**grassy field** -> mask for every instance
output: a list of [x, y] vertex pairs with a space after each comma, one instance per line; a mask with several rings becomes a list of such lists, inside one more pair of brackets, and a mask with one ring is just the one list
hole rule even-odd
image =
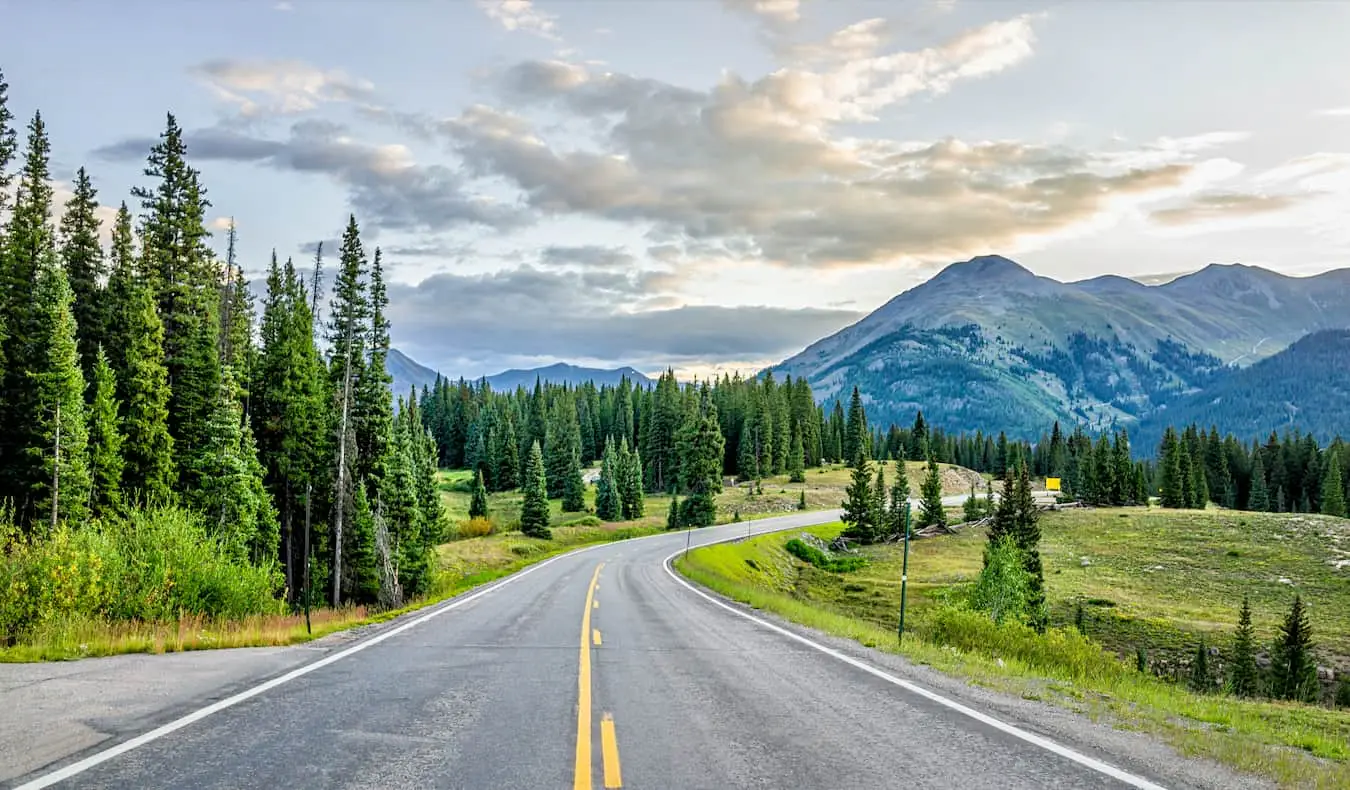
[[[912, 659], [1006, 692], [1059, 704], [1125, 728], [1140, 729], [1160, 735], [1184, 753], [1211, 757], [1295, 787], [1350, 787], [1350, 713], [1313, 707], [1194, 694], [1154, 675], [1172, 676], [1204, 634], [1207, 644], [1226, 650], [1243, 593], [1250, 595], [1259, 639], [1268, 644], [1296, 589], [1308, 604], [1320, 664], [1346, 668], [1350, 654], [1350, 570], [1337, 568], [1350, 521], [1311, 516], [1129, 509], [1058, 511], [1044, 514], [1042, 545], [1053, 637], [1031, 641], [992, 631], [953, 645], [950, 630], [936, 628], [943, 592], [973, 578], [981, 566], [983, 530], [911, 543], [908, 627], [902, 652]], [[797, 560], [782, 548], [797, 531], [696, 550], [677, 566], [687, 576], [726, 595], [801, 623], [896, 652], [895, 629], [899, 603], [900, 550], [890, 546], [868, 548], [869, 565], [849, 574], [827, 573]], [[1069, 627], [1079, 600], [1085, 601], [1086, 642]], [[1149, 673], [1134, 671], [1135, 646], [1149, 650]], [[828, 539], [841, 529], [837, 524], [807, 530]]]

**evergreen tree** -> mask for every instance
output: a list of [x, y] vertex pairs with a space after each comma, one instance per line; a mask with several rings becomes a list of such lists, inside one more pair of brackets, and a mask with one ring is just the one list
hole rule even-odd
[[1199, 645], [1192, 661], [1190, 675], [1188, 684], [1191, 690], [1200, 693], [1208, 693], [1212, 687], [1212, 681], [1209, 669], [1208, 658], [1208, 650], [1202, 636]]
[[[363, 285], [366, 262], [355, 217], [351, 215], [341, 243], [339, 265], [330, 301], [328, 333], [330, 390], [335, 398], [333, 410], [335, 440], [337, 447], [336, 471], [334, 483], [334, 512], [332, 542], [334, 557], [331, 600], [333, 606], [339, 606], [342, 574], [341, 561], [345, 515], [350, 512], [353, 481], [357, 479], [358, 466], [374, 464], [371, 459], [359, 464], [357, 425], [360, 416], [356, 398], [362, 381], [370, 312]], [[412, 485], [406, 457], [392, 458], [398, 451], [384, 453], [381, 461], [393, 460], [401, 465], [402, 472], [409, 475], [407, 483], [390, 483], [391, 489], [399, 498], [398, 503], [385, 496], [386, 511], [391, 522], [405, 530], [409, 528], [398, 507], [402, 502], [403, 488]], [[400, 566], [400, 581], [407, 592], [415, 594], [414, 571]], [[382, 477], [366, 481], [377, 486], [384, 482]], [[400, 550], [405, 546], [404, 536], [400, 535]]]
[[532, 444], [528, 454], [524, 471], [522, 485], [524, 496], [521, 515], [521, 531], [528, 536], [549, 539], [551, 535], [549, 528], [549, 509], [543, 459], [539, 444], [536, 440]]
[[866, 416], [858, 388], [854, 386], [851, 394], [843, 446], [844, 457], [852, 460], [859, 451], [870, 456], [869, 440], [870, 434], [868, 430]]
[[91, 484], [87, 451], [88, 430], [84, 396], [85, 384], [79, 365], [75, 319], [71, 307], [72, 295], [64, 272], [58, 265], [52, 250], [48, 249], [42, 260], [37, 289], [33, 296], [36, 315], [34, 345], [40, 355], [40, 365], [29, 372], [29, 386], [36, 409], [20, 428], [26, 436], [25, 464], [30, 470], [30, 496], [35, 505], [34, 517], [80, 524], [87, 513]]
[[983, 505], [981, 500], [977, 498], [975, 484], [972, 482], [970, 493], [967, 499], [963, 504], [963, 516], [966, 522], [971, 522], [976, 521], [983, 517]]
[[1185, 506], [1184, 483], [1182, 464], [1182, 450], [1175, 431], [1169, 426], [1165, 431], [1160, 450], [1159, 478], [1160, 506], [1167, 508], [1181, 508]]
[[880, 540], [885, 532], [887, 509], [887, 501], [888, 489], [885, 477], [885, 464], [879, 462], [874, 480], [872, 495], [872, 502], [873, 512], [871, 520], [873, 527], [873, 541]]
[[921, 495], [919, 524], [920, 528], [934, 525], [941, 526], [946, 526], [946, 516], [942, 501], [942, 487], [939, 468], [935, 456], [930, 450], [927, 461], [927, 473], [919, 491]]
[[104, 295], [107, 302], [104, 351], [107, 355], [117, 386], [117, 398], [124, 406], [129, 400], [128, 384], [129, 378], [128, 351], [131, 340], [128, 333], [128, 325], [135, 307], [135, 290], [141, 285], [137, 267], [131, 215], [124, 201], [118, 209], [111, 236], [110, 257], [111, 269]]
[[514, 421], [508, 413], [501, 422], [501, 439], [499, 443], [499, 455], [496, 461], [495, 472], [493, 479], [498, 490], [506, 491], [515, 490], [519, 485], [520, 461], [517, 435]]
[[12, 174], [8, 171], [16, 150], [16, 131], [12, 126], [13, 116], [7, 105], [8, 84], [4, 78], [3, 70], [0, 70], [0, 214], [4, 214], [9, 196], [9, 188], [12, 181]]
[[[221, 290], [220, 309], [219, 355], [222, 367], [230, 368], [238, 395], [246, 413], [257, 354], [252, 334], [256, 316], [253, 297], [236, 257], [237, 235], [233, 219], [228, 225], [226, 268]], [[316, 272], [321, 264], [316, 260]]]
[[805, 483], [805, 456], [801, 426], [793, 425], [791, 432], [791, 439], [788, 462], [789, 481], [795, 483]]
[[1193, 494], [1192, 507], [1203, 510], [1207, 507], [1210, 497], [1203, 460], [1197, 453], [1191, 456], [1189, 473], [1191, 478], [1189, 487]]
[[93, 378], [94, 361], [100, 347], [105, 341], [106, 316], [104, 312], [107, 304], [103, 297], [103, 280], [106, 274], [103, 253], [99, 239], [100, 224], [96, 214], [98, 208], [97, 193], [85, 169], [81, 166], [76, 175], [73, 196], [67, 203], [60, 227], [62, 261], [73, 295], [72, 309], [75, 317], [83, 372], [87, 381]]
[[677, 435], [678, 462], [681, 488], [685, 494], [680, 521], [684, 526], [701, 527], [713, 524], [716, 519], [716, 495], [722, 491], [722, 469], [725, 441], [721, 433], [716, 407], [712, 401], [706, 385], [698, 396], [698, 400], [687, 416]]
[[905, 465], [905, 461], [901, 459], [896, 461], [896, 478], [891, 487], [889, 506], [885, 528], [886, 537], [903, 537], [905, 530], [905, 514], [909, 505], [910, 491]]
[[617, 453], [613, 437], [609, 437], [605, 444], [605, 449], [602, 455], [601, 471], [596, 486], [595, 510], [598, 517], [606, 521], [619, 521], [622, 516], [622, 506], [617, 479], [619, 472], [617, 466]]
[[1257, 512], [1269, 512], [1271, 507], [1265, 471], [1260, 454], [1257, 453], [1252, 465], [1250, 489], [1248, 497], [1247, 510]]
[[487, 492], [481, 471], [474, 475], [474, 483], [468, 515], [472, 518], [488, 518], [488, 507]]
[[875, 541], [877, 530], [875, 522], [875, 502], [872, 487], [872, 480], [866, 456], [863, 452], [859, 451], [854, 454], [850, 483], [845, 490], [845, 498], [841, 505], [843, 512], [841, 519], [846, 526], [840, 536], [863, 544], [869, 544]]
[[680, 504], [678, 495], [673, 495], [671, 500], [667, 515], [666, 526], [667, 530], [675, 530], [681, 528], [680, 513]]
[[1300, 596], [1296, 594], [1293, 604], [1282, 626], [1273, 652], [1271, 669], [1272, 693], [1276, 699], [1311, 701], [1315, 700], [1319, 690], [1316, 674], [1316, 667], [1312, 654], [1311, 627]]
[[1244, 595], [1243, 603], [1234, 637], [1229, 667], [1228, 685], [1230, 693], [1240, 697], [1252, 697], [1257, 693], [1259, 675], [1255, 655], [1255, 640], [1251, 620], [1251, 612], [1248, 597]]
[[564, 485], [561, 500], [561, 508], [563, 512], [581, 512], [585, 510], [585, 486], [580, 467], [580, 458], [573, 454], [572, 461], [564, 479]]
[[[369, 272], [369, 294], [364, 306], [367, 325], [360, 347], [365, 354], [361, 364], [355, 369], [355, 382], [353, 422], [357, 456], [355, 466], [358, 475], [364, 476], [369, 482], [377, 480], [384, 474], [379, 461], [386, 457], [386, 449], [390, 441], [393, 416], [390, 392], [392, 378], [387, 371], [386, 362], [390, 345], [389, 323], [386, 317], [387, 301], [381, 250], [376, 248]], [[492, 470], [490, 466], [484, 473], [490, 480]], [[415, 403], [415, 398], [410, 398], [409, 404]]]
[[1346, 518], [1347, 513], [1340, 462], [1337, 452], [1328, 452], [1329, 459], [1324, 472], [1320, 499], [1321, 513], [1328, 515]]
[[348, 600], [355, 605], [369, 605], [379, 601], [381, 590], [375, 520], [364, 485], [356, 485], [354, 489], [350, 527], [348, 532], [347, 565], [350, 569], [351, 579]]
[[627, 439], [621, 439], [616, 469], [617, 477], [616, 481], [621, 508], [622, 517], [626, 520], [642, 518], [645, 514], [645, 496], [643, 488], [643, 467], [641, 455], [636, 449], [629, 453]]
[[148, 288], [133, 283], [126, 312], [119, 314], [124, 320], [119, 334], [127, 339], [123, 356], [126, 367], [125, 400], [123, 404], [123, 486], [135, 499], [147, 503], [166, 503], [172, 499], [172, 482], [176, 479], [174, 443], [168, 429], [169, 388], [163, 354], [163, 329]]
[[123, 442], [118, 422], [119, 405], [116, 399], [116, 385], [113, 372], [100, 345], [96, 352], [91, 385], [92, 394], [89, 415], [88, 441], [91, 484], [91, 506], [94, 514], [102, 514], [116, 508], [121, 501], [121, 492], [123, 468], [122, 446]]
[[[394, 420], [389, 447], [382, 465], [387, 472], [381, 481], [380, 501], [390, 524], [397, 548], [399, 581], [407, 595], [416, 596], [425, 591], [430, 584], [432, 550], [417, 493], [411, 435], [406, 410], [401, 406]], [[349, 564], [343, 564], [341, 574], [334, 568], [333, 589], [351, 589], [353, 570]], [[350, 558], [350, 537], [345, 534], [338, 546]]]

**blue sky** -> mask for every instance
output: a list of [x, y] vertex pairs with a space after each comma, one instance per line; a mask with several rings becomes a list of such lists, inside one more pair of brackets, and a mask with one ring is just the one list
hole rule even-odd
[[805, 0], [388, 1], [48, 3], [6, 3], [0, 39], [13, 112], [24, 120], [40, 107], [52, 135], [54, 174], [61, 181], [86, 164], [110, 208], [140, 182], [144, 152], [171, 110], [188, 133], [189, 152], [204, 175], [217, 225], [235, 217], [245, 269], [260, 271], [272, 250], [304, 260], [315, 241], [333, 239], [351, 211], [390, 265], [394, 345], [449, 374], [470, 376], [561, 360], [702, 374], [778, 361], [955, 261], [986, 253], [1010, 255], [1037, 273], [1071, 281], [1104, 273], [1143, 276], [1238, 261], [1305, 275], [1350, 263], [1350, 5], [1337, 3], [1106, 2], [1070, 3]]

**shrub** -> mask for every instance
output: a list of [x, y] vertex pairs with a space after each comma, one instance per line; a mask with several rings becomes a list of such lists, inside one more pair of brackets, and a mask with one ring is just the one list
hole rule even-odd
[[933, 607], [916, 627], [924, 637], [939, 644], [948, 645], [964, 651], [1017, 660], [1028, 666], [1050, 674], [1074, 680], [1093, 679], [1110, 679], [1120, 676], [1124, 667], [1118, 660], [1088, 638], [1074, 631], [1057, 628], [1050, 629], [1043, 635], [1022, 623], [1012, 620], [996, 623], [984, 613], [950, 605]]
[[866, 559], [858, 556], [831, 557], [820, 550], [794, 537], [786, 543], [785, 548], [788, 552], [820, 569], [836, 573], [845, 573], [858, 570], [866, 565]]
[[494, 524], [489, 518], [483, 517], [474, 517], [460, 524], [459, 531], [459, 536], [462, 538], [481, 537], [489, 535], [494, 531]]

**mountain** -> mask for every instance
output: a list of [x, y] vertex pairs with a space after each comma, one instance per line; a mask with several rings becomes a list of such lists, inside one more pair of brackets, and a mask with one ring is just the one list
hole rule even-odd
[[1277, 352], [1311, 331], [1350, 326], [1350, 268], [1306, 278], [1293, 278], [1252, 266], [1216, 264], [1156, 286], [1111, 275], [1069, 283], [1038, 276], [1006, 257], [990, 255], [950, 265], [930, 280], [899, 295], [868, 316], [771, 368], [777, 373], [806, 377], [822, 400], [845, 396], [853, 385], [859, 386], [873, 422], [909, 422], [920, 408], [930, 423], [952, 430], [1007, 430], [1012, 436], [1035, 437], [1055, 419], [1098, 425], [1136, 422], [1162, 405], [1213, 383], [1228, 364], [1246, 365]]
[[418, 363], [395, 348], [391, 348], [386, 359], [386, 367], [393, 380], [391, 387], [393, 393], [398, 396], [406, 396], [409, 392], [411, 387], [415, 387], [419, 395], [424, 386], [429, 388], [436, 383], [439, 373]]
[[1201, 391], [1158, 409], [1142, 421], [1135, 438], [1136, 444], [1154, 448], [1167, 425], [1183, 426], [1195, 423], [1205, 428], [1213, 424], [1245, 441], [1266, 436], [1272, 431], [1298, 430], [1315, 435], [1323, 444], [1338, 435], [1350, 436], [1350, 330], [1327, 330], [1307, 335], [1281, 351], [1248, 367], [1234, 369]]
[[617, 385], [622, 377], [626, 377], [631, 384], [646, 387], [653, 385], [653, 381], [643, 374], [630, 367], [624, 367], [613, 369], [601, 369], [576, 366], [563, 363], [558, 363], [550, 366], [530, 369], [510, 369], [487, 378], [492, 388], [497, 391], [505, 391], [514, 390], [517, 386], [532, 387], [537, 379], [548, 382], [556, 383], [581, 384], [589, 381], [598, 386], [607, 385]]
[[[591, 381], [598, 385], [617, 385], [622, 377], [627, 377], [632, 385], [648, 387], [655, 383], [642, 373], [630, 367], [607, 369], [589, 368], [559, 363], [550, 366], [530, 369], [510, 369], [486, 378], [494, 391], [511, 391], [518, 386], [533, 387], [537, 378], [546, 382], [575, 385]], [[396, 349], [391, 348], [386, 361], [386, 366], [393, 379], [391, 390], [398, 395], [406, 395], [414, 385], [419, 393], [424, 386], [431, 387], [439, 375], [435, 370], [422, 365]]]

